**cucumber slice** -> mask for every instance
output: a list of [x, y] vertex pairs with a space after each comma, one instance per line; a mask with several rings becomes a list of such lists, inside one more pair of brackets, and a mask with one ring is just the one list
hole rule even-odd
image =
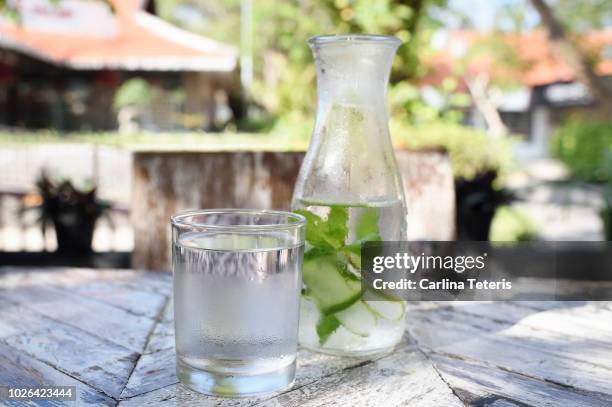
[[376, 316], [393, 321], [397, 321], [403, 318], [405, 314], [406, 305], [404, 301], [391, 296], [382, 294], [371, 290], [368, 290], [367, 296], [368, 300], [364, 300], [365, 303]]
[[335, 314], [336, 319], [348, 330], [356, 335], [366, 338], [375, 327], [377, 322], [374, 313], [361, 301], [357, 301], [348, 308]]
[[384, 319], [394, 321], [399, 321], [404, 317], [405, 313], [405, 303], [402, 301], [394, 301], [383, 300], [379, 301], [365, 301], [366, 304], [375, 315]]
[[353, 280], [343, 276], [339, 265], [335, 256], [329, 255], [311, 258], [304, 260], [303, 273], [303, 280], [307, 288], [307, 295], [315, 300], [321, 312], [326, 315], [332, 314], [343, 310], [349, 307], [361, 298], [361, 282], [357, 280]]

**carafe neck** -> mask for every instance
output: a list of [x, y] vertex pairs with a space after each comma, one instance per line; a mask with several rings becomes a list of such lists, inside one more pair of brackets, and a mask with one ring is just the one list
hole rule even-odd
[[382, 110], [386, 117], [386, 92], [391, 64], [400, 40], [390, 37], [359, 35], [349, 35], [345, 36], [325, 36], [313, 38], [310, 42], [313, 52], [317, 69], [318, 110], [330, 110], [334, 104], [349, 105], [357, 105], [363, 107], [371, 106]]

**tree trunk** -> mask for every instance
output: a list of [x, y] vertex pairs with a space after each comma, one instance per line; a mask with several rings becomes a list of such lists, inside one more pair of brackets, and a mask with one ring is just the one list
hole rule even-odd
[[583, 52], [568, 39], [564, 29], [544, 0], [530, 0], [537, 10], [546, 29], [554, 51], [558, 56], [569, 65], [577, 79], [589, 88], [591, 93], [598, 103], [602, 112], [609, 114], [612, 110], [612, 91], [608, 89], [606, 84], [601, 77], [597, 76]]
[[469, 77], [465, 77], [465, 82], [472, 98], [477, 109], [482, 115], [486, 123], [488, 132], [491, 135], [495, 137], [501, 137], [507, 134], [508, 130], [501, 118], [498, 108], [498, 104], [493, 101], [489, 94], [488, 87], [489, 79], [486, 74], [481, 73], [474, 78]]

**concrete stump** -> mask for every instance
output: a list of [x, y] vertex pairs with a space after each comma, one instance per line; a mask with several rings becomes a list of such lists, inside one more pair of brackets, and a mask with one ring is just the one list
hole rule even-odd
[[437, 240], [442, 241], [455, 239], [455, 199], [454, 178], [448, 153], [441, 149], [426, 149], [422, 150], [395, 150], [399, 169], [403, 181], [408, 213], [408, 240]]

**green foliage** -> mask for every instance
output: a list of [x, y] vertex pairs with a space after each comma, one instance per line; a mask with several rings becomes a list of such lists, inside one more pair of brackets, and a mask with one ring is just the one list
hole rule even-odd
[[449, 153], [455, 177], [468, 180], [472, 179], [478, 174], [493, 170], [502, 175], [511, 169], [513, 163], [512, 150], [514, 139], [509, 137], [495, 138], [480, 130], [455, 124], [441, 123], [434, 123], [421, 126], [406, 126], [392, 119], [391, 126], [391, 133], [394, 137], [395, 144], [412, 149], [435, 148], [444, 148]]
[[491, 225], [490, 236], [490, 241], [501, 242], [512, 242], [531, 241], [536, 238], [537, 230], [533, 221], [523, 212], [507, 206], [501, 206], [496, 212]]
[[372, 208], [364, 209], [359, 218], [355, 228], [355, 232], [357, 240], [362, 241], [375, 241], [382, 240], [378, 232], [379, 214], [378, 210]]
[[316, 329], [317, 333], [319, 337], [319, 342], [322, 346], [324, 344], [340, 325], [340, 321], [333, 315], [328, 315], [321, 317], [317, 324]]
[[567, 122], [556, 130], [551, 140], [551, 148], [553, 155], [565, 163], [574, 177], [588, 181], [604, 182], [612, 180], [612, 122], [587, 121], [583, 119], [574, 119]]
[[[412, 124], [440, 118], [457, 122], [461, 118], [456, 107], [465, 104], [465, 96], [454, 97], [447, 92], [448, 104], [442, 112], [425, 104], [417, 90], [410, 85], [425, 73], [423, 64], [418, 62], [430, 51], [431, 34], [440, 24], [428, 10], [432, 6], [443, 7], [447, 0], [281, 0], [276, 1], [253, 1], [253, 48], [255, 78], [249, 97], [253, 104], [263, 108], [269, 115], [278, 118], [275, 128], [280, 132], [300, 133], [300, 138], [308, 139], [312, 129], [316, 96], [316, 74], [311, 52], [306, 40], [312, 36], [324, 34], [363, 33], [394, 35], [403, 41], [392, 66], [390, 94], [393, 112], [401, 112]], [[240, 46], [240, 0], [226, 0], [221, 8], [217, 2], [206, 0], [191, 0], [190, 4], [197, 5], [208, 12], [210, 19], [198, 31], [203, 34], [236, 46]], [[180, 4], [179, 0], [158, 1], [163, 7], [164, 18], [172, 19], [172, 10]], [[392, 95], [397, 85], [396, 97]]]
[[343, 246], [348, 230], [346, 224], [348, 217], [348, 212], [347, 208], [336, 207], [332, 207], [327, 220], [324, 220], [316, 214], [306, 210], [296, 210], [295, 212], [305, 217], [307, 221], [306, 236], [306, 240], [313, 246], [319, 249], [327, 251], [338, 249]]
[[0, 149], [4, 145], [23, 145], [43, 143], [81, 143], [110, 146], [121, 148], [170, 148], [174, 146], [196, 146], [203, 151], [235, 151], [239, 150], [260, 151], [305, 151], [308, 145], [305, 141], [295, 139], [284, 134], [229, 133], [177, 132], [168, 133], [152, 132], [145, 132], [133, 134], [121, 134], [116, 132], [108, 133], [70, 133], [62, 134], [50, 131], [17, 133], [0, 132]]
[[[48, 176], [43, 169], [40, 176], [36, 181], [37, 191], [41, 201], [34, 206], [28, 206], [24, 203], [21, 212], [31, 209], [38, 211], [38, 220], [44, 237], [48, 225], [54, 224], [58, 235], [58, 242], [60, 249], [69, 241], [60, 241], [58, 229], [62, 226], [57, 224], [67, 217], [71, 219], [72, 225], [81, 226], [88, 221], [94, 222], [110, 208], [110, 204], [98, 199], [96, 187], [92, 185], [79, 188], [71, 180], [55, 180]], [[83, 241], [83, 249], [88, 249], [90, 242]], [[77, 242], [76, 249], [81, 247]], [[83, 239], [87, 239], [84, 235]]]
[[[199, 146], [204, 151], [230, 151], [238, 149], [249, 149], [255, 151], [304, 151], [307, 147], [307, 139], [301, 138], [303, 129], [287, 128], [287, 132], [278, 131], [266, 134], [238, 133], [209, 134], [196, 132], [168, 133], [142, 133], [131, 135], [115, 133], [76, 133], [62, 134], [51, 132], [17, 133], [0, 133], [0, 146], [4, 144], [55, 143], [86, 143], [124, 147], [134, 147], [143, 146], [164, 148], [171, 145]], [[456, 176], [470, 179], [477, 173], [491, 168], [503, 173], [510, 169], [512, 164], [512, 139], [500, 139], [492, 138], [482, 131], [453, 124], [438, 123], [419, 126], [409, 126], [392, 119], [391, 128], [395, 146], [399, 148], [444, 148], [449, 151]]]
[[554, 9], [555, 13], [565, 26], [568, 31], [573, 32], [586, 32], [596, 30], [602, 30], [608, 28], [612, 19], [612, 6], [609, 0], [583, 0], [578, 2], [574, 0], [556, 0], [554, 4]]
[[[315, 250], [317, 256], [332, 253], [339, 251], [346, 254], [353, 251], [353, 247], [345, 246], [345, 242], [348, 235], [348, 210], [350, 206], [337, 204], [339, 205], [329, 205], [330, 210], [326, 220], [306, 209], [298, 209], [293, 211], [305, 217], [307, 222], [306, 233], [306, 241], [313, 247], [309, 251]], [[380, 240], [378, 223], [379, 219], [379, 211], [375, 208], [364, 207], [356, 223], [355, 229], [357, 246], [363, 242], [368, 241]], [[310, 253], [306, 253], [307, 258]]]
[[131, 106], [138, 107], [145, 107], [149, 105], [153, 96], [151, 87], [146, 80], [139, 78], [135, 78], [125, 81], [116, 92], [113, 101], [113, 107], [117, 111], [125, 107]]
[[462, 109], [468, 107], [471, 103], [471, 97], [466, 93], [457, 91], [458, 81], [452, 77], [448, 77], [443, 80], [442, 85], [438, 88], [432, 90], [439, 96], [441, 102], [441, 106], [433, 106], [426, 103], [422, 96], [422, 91], [415, 85], [408, 81], [404, 81], [391, 86], [388, 93], [390, 109], [390, 113], [393, 119], [398, 122], [402, 122], [406, 125], [421, 125], [431, 123], [459, 123], [463, 116]]

